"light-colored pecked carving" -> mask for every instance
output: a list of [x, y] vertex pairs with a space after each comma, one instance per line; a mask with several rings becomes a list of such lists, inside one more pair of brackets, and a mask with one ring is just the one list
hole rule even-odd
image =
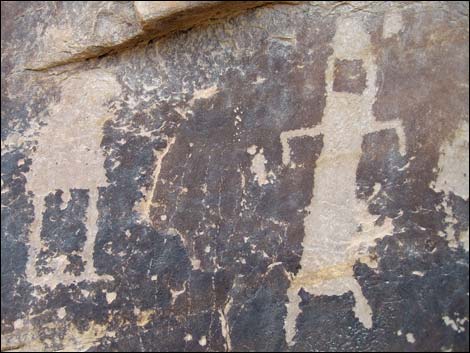
[[[290, 140], [297, 137], [323, 135], [324, 146], [315, 170], [313, 195], [304, 224], [305, 237], [303, 241], [303, 252], [300, 264], [302, 269], [292, 279], [288, 294], [289, 301], [285, 324], [286, 338], [289, 345], [293, 345], [296, 329], [296, 320], [300, 313], [300, 303], [299, 290], [302, 288], [313, 295], [341, 295], [351, 290], [355, 299], [354, 313], [366, 328], [372, 328], [372, 311], [359, 284], [353, 276], [353, 266], [356, 261], [362, 261], [373, 265], [368, 256], [368, 247], [375, 245], [375, 240], [392, 234], [393, 227], [390, 219], [386, 219], [382, 226], [375, 227], [376, 218], [369, 214], [366, 203], [356, 198], [356, 171], [361, 155], [361, 146], [364, 135], [386, 129], [394, 129], [399, 136], [401, 154], [405, 153], [406, 146], [404, 133], [400, 120], [381, 122], [376, 120], [372, 112], [372, 106], [375, 100], [376, 90], [376, 68], [375, 59], [371, 51], [369, 35], [364, 30], [360, 18], [340, 18], [337, 22], [337, 29], [333, 41], [333, 54], [329, 57], [326, 72], [326, 105], [321, 124], [313, 127], [283, 132], [280, 137], [283, 148], [282, 160], [286, 165], [290, 164]], [[367, 86], [362, 94], [334, 91], [333, 86], [335, 60], [361, 60], [367, 75]]]

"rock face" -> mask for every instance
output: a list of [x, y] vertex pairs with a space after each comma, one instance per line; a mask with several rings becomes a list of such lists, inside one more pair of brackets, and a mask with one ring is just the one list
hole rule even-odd
[[122, 50], [131, 48], [143, 42], [162, 37], [178, 30], [186, 30], [198, 24], [213, 22], [226, 17], [233, 16], [244, 10], [270, 3], [270, 1], [161, 1], [89, 1], [84, 3], [70, 2], [55, 2], [50, 7], [51, 12], [48, 16], [48, 25], [37, 41], [34, 50], [35, 54], [30, 59], [25, 67], [34, 70], [42, 70], [56, 66], [100, 56]]
[[120, 351], [469, 351], [469, 91], [468, 2], [425, 2], [284, 2], [149, 2], [105, 1], [101, 2], [2, 2], [2, 197], [1, 252], [2, 351], [59, 350]]

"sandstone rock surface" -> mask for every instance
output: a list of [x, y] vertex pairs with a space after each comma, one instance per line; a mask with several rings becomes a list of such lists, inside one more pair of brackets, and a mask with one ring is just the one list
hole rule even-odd
[[264, 5], [273, 1], [101, 1], [73, 2], [59, 1], [50, 6], [51, 14], [47, 26], [38, 41], [28, 63], [27, 68], [34, 70], [42, 70], [56, 66], [92, 58], [129, 48], [156, 38], [157, 39], [176, 31], [186, 30], [203, 23], [209, 23], [238, 14], [247, 9]]
[[7, 2], [2, 2], [1, 237], [1, 318], [2, 351], [469, 351], [469, 325], [469, 23], [467, 2], [307, 2], [271, 4], [264, 2], [162, 2], [167, 3], [113, 1], [87, 2]]

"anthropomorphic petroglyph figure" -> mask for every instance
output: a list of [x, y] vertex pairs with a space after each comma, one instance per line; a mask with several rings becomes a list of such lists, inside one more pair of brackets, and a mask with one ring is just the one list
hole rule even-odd
[[[120, 86], [111, 74], [101, 70], [94, 70], [70, 77], [63, 83], [60, 102], [52, 106], [46, 121], [46, 126], [41, 129], [36, 152], [34, 153], [31, 171], [27, 175], [27, 189], [33, 193], [34, 220], [30, 230], [30, 240], [26, 273], [28, 281], [34, 285], [53, 287], [60, 283], [65, 285], [83, 280], [92, 281], [113, 279], [109, 276], [101, 276], [96, 273], [93, 262], [93, 254], [97, 230], [98, 213], [97, 204], [99, 196], [98, 188], [107, 185], [104, 164], [105, 158], [100, 147], [103, 122], [112, 117], [105, 104], [120, 93]], [[84, 263], [84, 270], [78, 275], [66, 272], [65, 269], [69, 261], [65, 255], [58, 255], [48, 260], [47, 266], [50, 272], [42, 274], [37, 273], [36, 267], [38, 256], [45, 247], [41, 238], [45, 208], [45, 196], [58, 190], [62, 190], [63, 205], [67, 205], [71, 189], [85, 189], [88, 193], [88, 205], [86, 215], [86, 240], [81, 251], [74, 255], [79, 255]]]
[[404, 154], [405, 142], [403, 129], [399, 120], [380, 122], [373, 117], [372, 108], [376, 94], [376, 64], [370, 46], [370, 39], [359, 19], [338, 19], [336, 33], [333, 40], [333, 53], [328, 59], [326, 73], [326, 105], [321, 124], [313, 127], [283, 132], [280, 137], [283, 148], [283, 163], [291, 166], [289, 140], [301, 136], [323, 136], [323, 150], [316, 164], [313, 195], [304, 224], [305, 237], [303, 241], [303, 251], [300, 270], [292, 280], [288, 293], [289, 302], [285, 326], [287, 343], [293, 345], [300, 302], [299, 292], [301, 288], [313, 295], [341, 295], [350, 291], [354, 294], [355, 302], [354, 313], [366, 328], [372, 327], [372, 311], [358, 283], [353, 275], [353, 266], [356, 261], [368, 261], [367, 251], [369, 247], [374, 245], [376, 239], [392, 233], [393, 228], [389, 218], [379, 228], [374, 224], [377, 217], [368, 214], [366, 202], [356, 199], [356, 172], [361, 156], [361, 147], [364, 135], [386, 129], [394, 129], [400, 140], [400, 152]]

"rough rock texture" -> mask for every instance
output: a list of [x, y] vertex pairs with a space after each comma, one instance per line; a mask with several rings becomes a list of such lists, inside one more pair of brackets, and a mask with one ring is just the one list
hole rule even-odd
[[[179, 351], [468, 351], [469, 345], [469, 99], [468, 2], [306, 2], [258, 7], [230, 18], [150, 40], [139, 40], [131, 47], [121, 44], [139, 37], [143, 22], [159, 15], [143, 2], [2, 2], [2, 153], [1, 276], [2, 350]], [[33, 62], [40, 63], [41, 72], [28, 70]]]
[[136, 1], [89, 1], [83, 2], [63, 1], [52, 4], [46, 28], [37, 27], [42, 33], [34, 48], [33, 54], [26, 67], [32, 70], [42, 70], [56, 66], [100, 56], [136, 46], [141, 43], [145, 43], [152, 39], [162, 37], [176, 31], [186, 30], [199, 24], [212, 22], [235, 15], [247, 9], [271, 3], [270, 1]]

